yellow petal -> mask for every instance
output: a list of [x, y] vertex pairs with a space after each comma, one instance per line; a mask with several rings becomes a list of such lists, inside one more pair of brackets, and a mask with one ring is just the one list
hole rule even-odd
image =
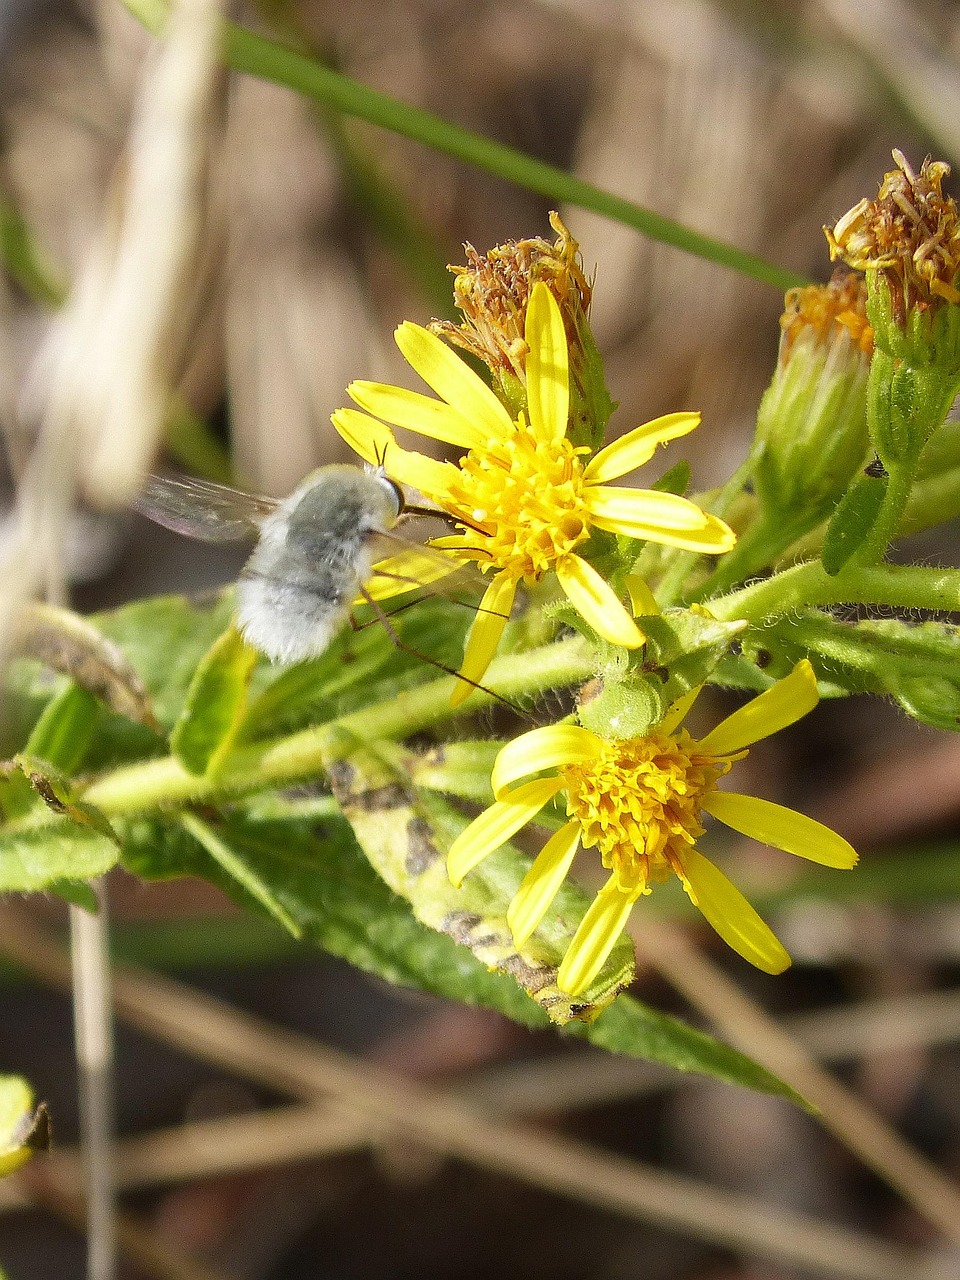
[[451, 706], [458, 706], [462, 704], [480, 681], [495, 653], [512, 607], [517, 584], [506, 574], [502, 573], [495, 578], [485, 592], [467, 638], [464, 656], [459, 673], [467, 677], [467, 681], [458, 681], [451, 696]]
[[632, 611], [635, 617], [648, 616], [658, 616], [661, 611], [655, 596], [644, 579], [634, 573], [625, 576], [624, 580], [630, 599]]
[[698, 426], [702, 416], [695, 412], [679, 412], [659, 417], [632, 430], [597, 453], [584, 470], [584, 478], [588, 484], [601, 484], [625, 475], [648, 462], [655, 452], [657, 445], [686, 434]]
[[397, 443], [391, 429], [372, 417], [357, 410], [345, 408], [334, 412], [330, 419], [340, 435], [361, 458], [373, 465], [383, 465], [388, 475], [403, 484], [416, 489], [428, 497], [440, 497], [444, 495], [451, 480], [457, 477], [458, 469], [451, 464], [426, 457], [418, 453], [402, 449]]
[[671, 734], [679, 727], [694, 704], [703, 686], [702, 683], [680, 697], [672, 704], [664, 718], [658, 727], [660, 732], [667, 734]]
[[496, 802], [477, 817], [453, 842], [447, 856], [448, 875], [454, 886], [459, 887], [465, 875], [489, 854], [499, 847], [535, 816], [543, 807], [563, 786], [561, 778], [548, 778], [526, 783], [514, 790], [504, 800]]
[[373, 465], [379, 465], [386, 452], [392, 453], [399, 448], [392, 430], [381, 422], [364, 413], [351, 409], [338, 409], [331, 416], [332, 424], [351, 449], [367, 462]]
[[802, 659], [788, 675], [726, 718], [699, 742], [702, 748], [713, 754], [723, 755], [735, 752], [794, 723], [816, 706], [819, 698], [815, 676], [808, 659]]
[[610, 586], [592, 566], [578, 556], [570, 553], [556, 562], [556, 573], [561, 586], [573, 605], [600, 636], [614, 644], [629, 648], [637, 648], [643, 645], [645, 638]]
[[787, 852], [823, 865], [848, 870], [857, 864], [858, 854], [848, 842], [830, 828], [794, 810], [760, 798], [734, 793], [716, 791], [702, 800], [703, 809], [728, 826], [744, 835]]
[[[707, 512], [707, 522], [702, 529], [691, 531], [682, 531], [670, 530], [658, 525], [643, 526], [636, 524], [629, 531], [629, 536], [647, 540], [703, 554], [721, 554], [731, 549], [736, 541], [736, 534], [722, 521]], [[598, 527], [606, 527], [597, 521]]]
[[601, 486], [590, 486], [584, 491], [584, 500], [594, 525], [612, 532], [644, 537], [649, 536], [644, 532], [637, 535], [634, 531], [637, 526], [647, 530], [653, 526], [670, 531], [688, 532], [705, 529], [710, 523], [707, 514], [693, 502], [673, 494], [651, 490]]
[[596, 758], [603, 745], [600, 738], [580, 726], [569, 724], [556, 724], [532, 730], [509, 742], [498, 754], [491, 776], [491, 783], [495, 796], [499, 797], [503, 791], [520, 778], [548, 769], [555, 768], [567, 763], [588, 761]]
[[538, 440], [555, 441], [565, 437], [569, 410], [568, 355], [567, 339], [560, 308], [547, 285], [541, 281], [534, 286], [528, 305], [525, 322], [525, 336], [528, 348], [525, 366], [529, 425]]
[[454, 407], [446, 403], [410, 390], [370, 381], [356, 381], [347, 386], [347, 393], [363, 410], [390, 423], [447, 443], [469, 449], [483, 443], [487, 437]]
[[411, 322], [405, 322], [396, 329], [395, 340], [406, 360], [432, 389], [471, 423], [482, 439], [490, 435], [501, 439], [513, 431], [515, 425], [506, 410], [491, 390], [473, 370], [435, 335]]
[[783, 972], [791, 963], [789, 954], [752, 906], [726, 876], [710, 861], [693, 848], [683, 854], [683, 886], [691, 900], [723, 940], [740, 955], [762, 971], [772, 974]]
[[617, 886], [615, 877], [611, 877], [590, 906], [568, 948], [558, 971], [557, 984], [560, 990], [574, 997], [589, 987], [599, 973], [622, 932], [636, 898], [624, 892]]
[[579, 822], [575, 820], [568, 823], [552, 836], [535, 859], [510, 903], [507, 913], [507, 923], [511, 930], [515, 946], [521, 948], [538, 926], [554, 900], [569, 870], [578, 847], [581, 831]]
[[366, 597], [359, 597], [356, 603], [363, 603], [367, 597], [376, 600], [384, 600], [430, 584], [459, 571], [463, 563], [452, 556], [445, 556], [439, 552], [431, 554], [428, 549], [412, 546], [396, 555], [377, 562], [373, 567], [371, 579], [365, 584]]

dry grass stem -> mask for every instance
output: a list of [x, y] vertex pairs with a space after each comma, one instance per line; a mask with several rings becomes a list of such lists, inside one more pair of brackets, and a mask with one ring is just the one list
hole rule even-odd
[[[675, 1229], [696, 1238], [852, 1280], [933, 1280], [928, 1260], [822, 1221], [771, 1208], [747, 1196], [731, 1193], [592, 1148], [587, 1144], [486, 1119], [458, 1101], [395, 1076], [290, 1031], [284, 1030], [165, 978], [124, 969], [115, 973], [114, 989], [117, 1013], [132, 1025], [199, 1058], [304, 1099], [333, 1098], [350, 1110], [394, 1129], [403, 1137], [487, 1169], [607, 1210]], [[69, 983], [69, 968], [62, 950], [45, 934], [26, 923], [21, 914], [4, 907], [0, 912], [0, 936], [4, 950], [33, 974], [60, 988]]]
[[793, 1036], [784, 1030], [693, 945], [680, 930], [647, 919], [631, 929], [640, 953], [732, 1042], [793, 1087], [819, 1111], [823, 1123], [850, 1149], [951, 1241], [960, 1241], [960, 1189], [908, 1144], [855, 1094], [823, 1070]]

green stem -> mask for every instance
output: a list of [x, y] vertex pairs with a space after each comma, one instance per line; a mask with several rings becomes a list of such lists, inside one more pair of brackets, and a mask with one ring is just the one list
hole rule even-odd
[[710, 601], [710, 612], [720, 620], [745, 619], [753, 625], [802, 607], [857, 603], [946, 612], [960, 612], [960, 570], [907, 566], [850, 566], [834, 577], [828, 576], [819, 562], [807, 562], [728, 595]]
[[[447, 676], [399, 694], [390, 700], [283, 738], [260, 742], [236, 749], [213, 775], [192, 775], [173, 756], [121, 768], [94, 781], [84, 792], [85, 800], [107, 814], [128, 816], [165, 806], [216, 799], [285, 784], [322, 773], [326, 762], [351, 740], [401, 739], [464, 712], [469, 713], [494, 702], [494, 697], [483, 690], [474, 691], [464, 709], [450, 707], [453, 678]], [[529, 695], [576, 682], [594, 674], [594, 654], [578, 637], [496, 660], [485, 676], [505, 698]]]
[[[490, 139], [461, 128], [419, 108], [376, 91], [329, 68], [308, 57], [232, 23], [223, 22], [223, 58], [232, 68], [289, 88], [343, 114], [362, 119], [548, 197], [555, 204], [566, 202], [601, 214], [636, 229], [648, 237], [745, 274], [782, 291], [807, 282], [805, 278], [736, 247], [704, 235], [641, 206], [611, 194], [564, 171]], [[168, 11], [166, 0], [124, 0], [131, 12], [153, 32], [162, 31]]]

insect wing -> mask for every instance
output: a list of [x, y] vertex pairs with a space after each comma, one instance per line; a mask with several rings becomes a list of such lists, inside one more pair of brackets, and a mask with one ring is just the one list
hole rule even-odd
[[[473, 563], [418, 540], [414, 541], [394, 530], [377, 535], [379, 557], [365, 586], [365, 599], [384, 600], [418, 589], [432, 595], [451, 596], [454, 591], [483, 589], [482, 577]], [[417, 521], [421, 532], [427, 536], [435, 532], [434, 522]], [[404, 527], [405, 533], [410, 527], [409, 521]]]
[[197, 478], [175, 478], [150, 474], [147, 478], [143, 491], [134, 501], [134, 508], [141, 514], [158, 524], [182, 535], [206, 542], [223, 542], [254, 539], [263, 521], [279, 505], [277, 500]]

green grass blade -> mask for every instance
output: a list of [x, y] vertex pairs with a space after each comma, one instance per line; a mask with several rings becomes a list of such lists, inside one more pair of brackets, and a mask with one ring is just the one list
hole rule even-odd
[[[448, 122], [431, 113], [370, 88], [304, 55], [231, 22], [223, 23], [223, 47], [225, 62], [232, 68], [287, 87], [345, 115], [361, 119], [418, 142], [549, 198], [556, 204], [564, 202], [598, 213], [631, 227], [652, 239], [737, 271], [783, 291], [808, 282], [803, 277], [762, 258], [705, 235], [505, 145]], [[163, 28], [168, 7], [164, 0], [124, 0], [133, 14], [154, 32]]]

